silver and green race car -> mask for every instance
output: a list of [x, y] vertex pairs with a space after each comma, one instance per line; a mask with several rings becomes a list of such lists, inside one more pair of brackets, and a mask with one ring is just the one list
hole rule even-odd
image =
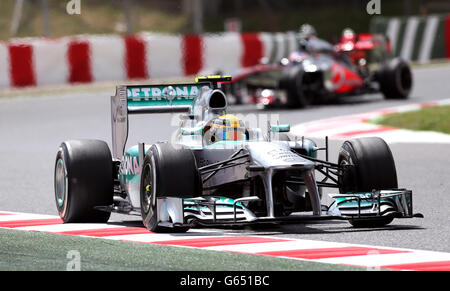
[[[340, 150], [337, 163], [328, 161], [328, 139], [321, 148], [313, 141], [304, 137], [292, 139], [288, 134], [291, 126], [283, 124], [268, 124], [266, 132], [259, 128], [249, 128], [246, 122], [227, 112], [227, 99], [220, 87], [220, 82], [230, 82], [230, 77], [211, 76], [197, 78], [195, 83], [164, 85], [118, 86], [111, 100], [112, 152], [106, 142], [98, 140], [70, 140], [62, 143], [57, 152], [54, 176], [56, 207], [64, 223], [79, 222], [107, 222], [112, 212], [141, 216], [145, 226], [152, 232], [183, 232], [196, 225], [214, 226], [288, 222], [297, 223], [314, 220], [346, 219], [355, 227], [383, 226], [398, 218], [422, 217], [412, 212], [412, 191], [398, 188], [394, 160], [388, 145], [380, 138], [364, 138], [345, 141]], [[181, 122], [172, 141], [150, 144], [140, 143], [126, 149], [130, 114], [180, 113]], [[329, 194], [334, 201], [329, 205], [322, 205], [322, 188], [336, 188], [337, 194]], [[326, 160], [317, 159], [317, 151], [325, 151]]]

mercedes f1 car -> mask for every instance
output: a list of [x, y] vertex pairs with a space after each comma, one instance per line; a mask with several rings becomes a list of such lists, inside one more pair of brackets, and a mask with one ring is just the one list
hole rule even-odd
[[225, 89], [228, 95], [232, 96], [239, 103], [255, 103], [263, 107], [284, 106], [301, 108], [309, 105], [326, 103], [341, 96], [346, 96], [376, 93], [382, 93], [386, 99], [405, 99], [409, 96], [413, 83], [412, 73], [408, 63], [401, 59], [391, 57], [389, 43], [384, 36], [375, 34], [344, 34], [340, 42], [334, 46], [322, 40], [314, 38], [303, 42], [299, 45], [300, 49], [291, 53], [289, 57], [281, 60], [279, 64], [261, 64], [241, 70], [232, 76], [234, 81], [226, 85]]
[[[364, 138], [346, 141], [341, 148], [337, 163], [328, 161], [328, 141], [324, 147], [318, 147], [314, 141], [305, 137], [292, 139], [287, 134], [291, 126], [284, 124], [269, 124], [266, 132], [259, 128], [248, 128], [243, 120], [227, 112], [227, 100], [218, 82], [229, 82], [230, 78], [203, 77], [189, 84], [131, 86], [118, 86], [111, 100], [112, 152], [106, 142], [98, 140], [70, 140], [62, 142], [56, 154], [54, 180], [56, 205], [59, 215], [65, 223], [78, 222], [107, 222], [112, 212], [141, 216], [145, 226], [152, 232], [182, 232], [196, 225], [218, 226], [289, 222], [293, 223], [327, 219], [345, 219], [355, 226], [379, 226], [388, 224], [395, 218], [411, 218], [419, 215], [412, 212], [412, 191], [398, 188], [394, 160], [388, 145], [380, 138]], [[129, 115], [164, 113], [180, 113], [180, 125], [173, 141], [150, 144], [139, 143], [126, 149], [129, 125]], [[322, 205], [322, 189], [326, 187], [335, 188], [338, 193], [330, 196], [335, 199], [331, 205]], [[317, 159], [317, 151], [326, 151], [326, 160]]]

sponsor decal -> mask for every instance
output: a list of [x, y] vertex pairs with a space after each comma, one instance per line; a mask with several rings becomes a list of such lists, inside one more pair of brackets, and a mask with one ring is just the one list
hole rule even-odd
[[123, 159], [120, 166], [120, 171], [122, 175], [135, 175], [140, 173], [140, 169], [138, 160], [136, 156], [125, 155], [123, 158]]
[[273, 158], [274, 159], [281, 160], [285, 162], [293, 162], [298, 160], [298, 156], [292, 152], [284, 149], [276, 149], [269, 151], [267, 154]]
[[155, 100], [164, 100], [169, 98], [178, 100], [185, 99], [193, 99], [199, 95], [200, 90], [204, 87], [209, 88], [208, 86], [194, 85], [182, 85], [180, 86], [160, 86], [138, 87], [131, 87], [127, 88], [127, 96], [135, 101], [146, 100], [144, 101]]

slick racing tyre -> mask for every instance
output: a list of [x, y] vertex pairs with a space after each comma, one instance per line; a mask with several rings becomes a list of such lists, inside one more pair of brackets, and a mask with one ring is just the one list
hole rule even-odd
[[107, 222], [110, 216], [109, 212], [100, 211], [95, 209], [96, 206], [108, 206], [113, 204], [113, 170], [111, 153], [108, 146], [105, 142], [97, 140], [71, 140], [63, 142], [59, 148], [56, 156], [54, 176], [54, 184], [56, 205], [58, 212], [64, 223], [81, 222]]
[[287, 106], [291, 107], [302, 108], [309, 106], [313, 103], [312, 96], [303, 90], [303, 84], [304, 72], [301, 66], [297, 65], [298, 66], [293, 66], [285, 67], [283, 70], [282, 76], [279, 82], [280, 89], [286, 90], [287, 96]]
[[183, 226], [166, 227], [158, 225], [157, 198], [162, 197], [178, 197], [183, 198], [201, 196], [201, 182], [194, 155], [191, 150], [183, 147], [174, 147], [173, 145], [165, 143], [159, 143], [151, 146], [144, 159], [142, 167], [140, 186], [140, 195], [141, 213], [144, 225], [152, 232], [185, 232], [190, 228]]
[[[350, 166], [346, 170], [342, 170], [339, 176], [338, 180], [340, 187], [339, 189], [340, 193], [359, 192], [371, 192], [372, 190], [391, 189], [397, 188], [397, 178], [395, 165], [393, 157], [389, 147], [383, 139], [376, 137], [369, 137], [365, 138], [361, 138], [345, 141], [340, 150], [338, 160], [338, 164], [342, 167]], [[376, 227], [385, 225], [390, 223], [394, 219], [391, 217], [383, 217], [374, 219], [354, 219], [349, 221], [354, 227]]]
[[376, 77], [379, 83], [380, 89], [386, 99], [406, 99], [409, 97], [412, 87], [413, 83], [413, 79], [411, 70], [408, 64], [404, 61], [399, 58], [395, 58], [382, 65], [381, 69], [377, 72]]

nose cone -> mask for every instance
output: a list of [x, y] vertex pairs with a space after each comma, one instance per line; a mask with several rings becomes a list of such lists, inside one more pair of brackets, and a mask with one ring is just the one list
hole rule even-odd
[[314, 168], [314, 162], [301, 157], [292, 151], [288, 145], [283, 143], [273, 142], [259, 142], [255, 143], [251, 142], [247, 146], [252, 160], [265, 168], [279, 169], [290, 168], [292, 167], [305, 170]]

